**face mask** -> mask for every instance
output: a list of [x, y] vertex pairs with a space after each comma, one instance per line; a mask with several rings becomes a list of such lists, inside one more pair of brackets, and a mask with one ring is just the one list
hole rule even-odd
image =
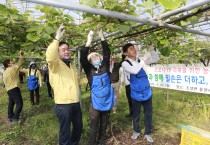
[[101, 64], [101, 60], [96, 60], [92, 62], [92, 64], [95, 68], [99, 68], [99, 67]]
[[62, 58], [62, 61], [65, 63], [70, 63], [70, 59], [68, 58], [69, 59]]
[[31, 68], [34, 69], [37, 67], [34, 65], [32, 65]]

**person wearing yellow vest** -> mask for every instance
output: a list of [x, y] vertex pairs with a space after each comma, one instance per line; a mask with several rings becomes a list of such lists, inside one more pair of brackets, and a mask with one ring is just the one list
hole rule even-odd
[[[36, 63], [32, 61], [32, 63], [31, 61], [28, 69], [21, 69], [20, 72], [22, 72], [26, 74], [27, 74], [28, 77], [32, 75], [35, 75], [38, 80], [38, 83], [36, 88], [32, 90], [29, 89], [30, 93], [30, 96], [31, 104], [34, 105], [36, 104], [37, 105], [39, 104], [39, 100], [40, 96], [39, 91], [39, 87], [43, 86], [42, 85], [42, 79], [40, 71], [37, 69], [37, 65]], [[34, 91], [35, 93], [36, 98], [36, 102], [35, 104], [34, 97]]]
[[[23, 102], [21, 94], [19, 87], [20, 85], [19, 74], [19, 70], [21, 67], [23, 63], [23, 57], [22, 59], [23, 53], [24, 52], [20, 51], [19, 54], [20, 57], [18, 62], [17, 65], [13, 65], [13, 62], [10, 60], [9, 59], [4, 61], [3, 64], [6, 69], [4, 72], [3, 76], [3, 80], [5, 84], [5, 87], [7, 91], [8, 97], [9, 95], [8, 112], [8, 119], [10, 122], [14, 122], [19, 121], [20, 114], [22, 110], [23, 104]], [[15, 112], [14, 110], [13, 112], [15, 104], [16, 105]]]
[[[64, 42], [60, 42], [60, 40], [63, 35], [65, 30], [63, 30], [64, 26], [62, 24], [58, 29], [55, 38], [52, 43], [48, 47], [46, 53], [46, 60], [48, 64], [49, 72], [49, 80], [51, 85], [54, 92], [55, 108], [54, 106], [55, 113], [58, 118], [60, 126], [59, 141], [59, 145], [76, 145], [79, 143], [83, 127], [82, 122], [82, 114], [80, 104], [80, 95], [78, 79], [78, 74], [74, 65], [70, 61], [71, 54], [68, 43]], [[73, 128], [71, 130], [71, 123]]]

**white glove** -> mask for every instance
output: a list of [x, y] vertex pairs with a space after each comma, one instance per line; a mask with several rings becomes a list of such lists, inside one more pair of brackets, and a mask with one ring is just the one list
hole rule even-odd
[[160, 56], [160, 52], [157, 50], [158, 51], [152, 50], [151, 52], [151, 56], [152, 56], [154, 60], [159, 61], [160, 59], [159, 54]]
[[41, 87], [42, 87], [42, 84], [38, 85]]
[[64, 33], [66, 31], [62, 29], [66, 26], [63, 26], [63, 24], [61, 24], [56, 33], [55, 39], [58, 40], [60, 40]]
[[92, 41], [94, 33], [95, 32], [91, 30], [88, 35], [87, 37], [87, 41], [85, 46], [88, 47], [89, 47]]
[[160, 53], [161, 52], [152, 50], [150, 53], [151, 55], [151, 57], [144, 62], [148, 65], [149, 65], [149, 64], [158, 62], [160, 59], [159, 55]]
[[151, 56], [150, 52], [145, 52], [147, 53], [143, 56], [142, 60], [144, 61], [148, 60]]
[[105, 40], [102, 29], [98, 32], [99, 38], [102, 40], [100, 41], [104, 41]]

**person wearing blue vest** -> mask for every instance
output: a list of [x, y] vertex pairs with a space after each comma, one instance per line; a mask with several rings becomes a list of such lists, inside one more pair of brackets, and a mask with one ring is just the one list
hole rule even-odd
[[[42, 85], [42, 79], [41, 74], [37, 67], [37, 64], [35, 62], [31, 61], [29, 65], [29, 67], [30, 68], [26, 69], [23, 68], [19, 71], [22, 72], [28, 75], [28, 83], [27, 83], [29, 91], [30, 91], [30, 96], [31, 104], [33, 105], [37, 105], [39, 104], [40, 96], [39, 91], [39, 87], [43, 86]], [[34, 91], [35, 93], [36, 98], [36, 102], [35, 104], [34, 95]]]
[[127, 58], [122, 64], [122, 66], [127, 75], [130, 75], [130, 91], [132, 103], [133, 123], [134, 128], [133, 135], [130, 137], [134, 140], [136, 140], [140, 135], [140, 125], [139, 127], [140, 114], [141, 106], [145, 107], [144, 108], [144, 119], [145, 133], [144, 137], [147, 141], [148, 143], [152, 143], [154, 142], [151, 135], [152, 123], [152, 90], [146, 73], [144, 69], [145, 64], [150, 64], [154, 60], [152, 55], [151, 57], [151, 53], [147, 52], [141, 60], [137, 57], [137, 51], [134, 46], [133, 44], [129, 43], [123, 46], [123, 51], [125, 54]]
[[[114, 104], [114, 91], [111, 85], [110, 72], [109, 73], [110, 63], [110, 50], [107, 43], [104, 38], [102, 30], [99, 31], [99, 36], [101, 40], [103, 55], [103, 59], [102, 57], [99, 53], [95, 52], [89, 53], [90, 47], [94, 32], [92, 30], [88, 35], [88, 40], [84, 49], [81, 50], [81, 56], [80, 61], [85, 72], [87, 77], [90, 88], [91, 88], [90, 93], [91, 99], [90, 110], [90, 125], [89, 140], [88, 144], [91, 145], [95, 145], [99, 144], [101, 145], [105, 145], [105, 138], [107, 125], [109, 118], [110, 111], [112, 108]], [[97, 134], [98, 132], [98, 136], [97, 138]]]

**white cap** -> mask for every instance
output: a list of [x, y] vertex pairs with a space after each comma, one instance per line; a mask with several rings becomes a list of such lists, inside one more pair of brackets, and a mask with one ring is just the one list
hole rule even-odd
[[90, 58], [94, 55], [98, 55], [102, 61], [102, 57], [99, 53], [95, 52], [93, 52], [91, 53], [87, 56], [88, 61], [90, 61]]
[[30, 62], [30, 66], [34, 64], [36, 65], [36, 63], [32, 61]]

